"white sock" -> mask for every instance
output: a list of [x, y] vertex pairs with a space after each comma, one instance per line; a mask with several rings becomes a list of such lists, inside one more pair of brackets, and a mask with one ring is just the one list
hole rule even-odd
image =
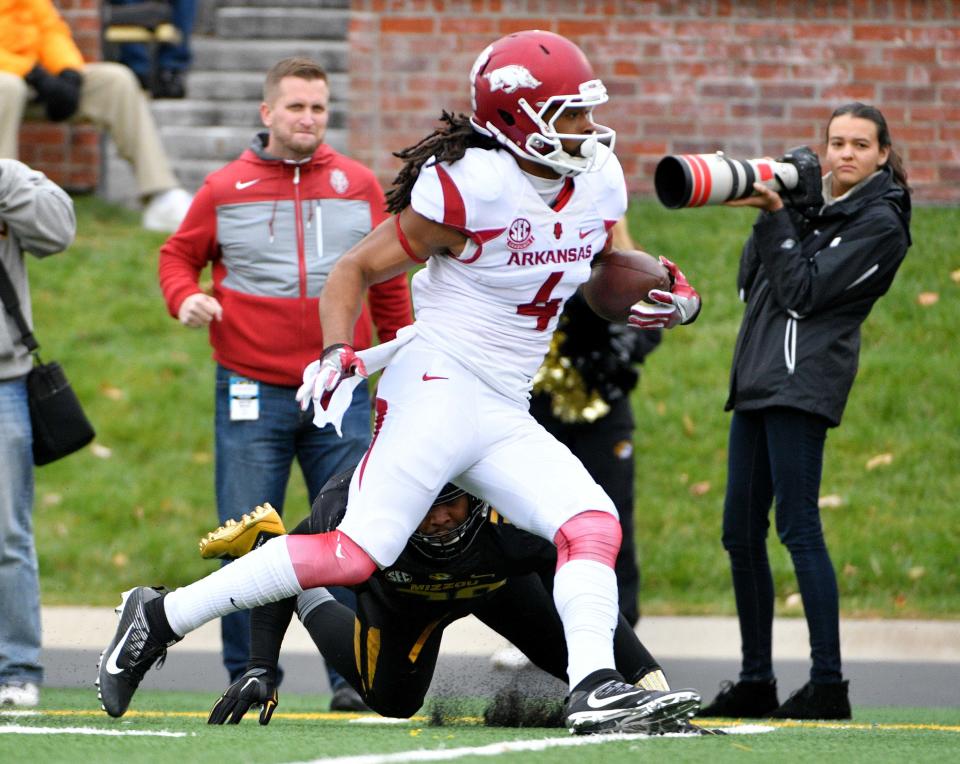
[[264, 545], [188, 586], [178, 588], [164, 598], [164, 608], [170, 626], [174, 632], [182, 636], [209, 621], [235, 611], [248, 609], [299, 594], [304, 591], [298, 582], [287, 548], [285, 536], [268, 540]]
[[609, 566], [590, 560], [571, 560], [560, 567], [554, 578], [554, 601], [563, 624], [568, 652], [568, 677], [571, 689], [589, 674], [600, 669], [614, 668], [613, 637], [618, 617], [618, 593], [615, 573]]

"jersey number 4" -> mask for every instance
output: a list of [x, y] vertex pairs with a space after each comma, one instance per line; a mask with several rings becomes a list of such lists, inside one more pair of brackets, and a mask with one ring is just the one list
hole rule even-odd
[[537, 317], [536, 331], [543, 331], [547, 329], [549, 322], [559, 311], [561, 298], [550, 298], [550, 294], [562, 278], [563, 272], [552, 272], [538, 290], [532, 301], [528, 303], [519, 305], [516, 310], [519, 315]]

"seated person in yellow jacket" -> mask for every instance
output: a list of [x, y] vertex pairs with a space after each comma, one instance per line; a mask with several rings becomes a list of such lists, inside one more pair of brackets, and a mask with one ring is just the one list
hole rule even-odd
[[170, 232], [176, 229], [189, 208], [191, 196], [180, 187], [172, 171], [147, 102], [133, 73], [123, 65], [107, 62], [85, 63], [68, 27], [50, 0], [0, 0], [0, 158], [17, 158], [19, 129], [27, 103], [33, 99], [41, 104], [46, 118], [56, 122], [77, 119], [90, 121], [110, 133], [121, 155], [131, 163], [144, 204], [143, 224], [146, 229]]

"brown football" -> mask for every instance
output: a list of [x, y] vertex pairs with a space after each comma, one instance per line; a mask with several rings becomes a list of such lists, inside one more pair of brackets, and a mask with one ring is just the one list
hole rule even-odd
[[583, 296], [593, 311], [606, 320], [613, 322], [625, 322], [629, 314], [630, 307], [637, 302], [646, 299], [650, 289], [670, 290], [669, 274], [659, 260], [644, 252], [636, 250], [613, 250], [601, 256], [598, 264], [593, 267], [590, 278], [582, 287]]

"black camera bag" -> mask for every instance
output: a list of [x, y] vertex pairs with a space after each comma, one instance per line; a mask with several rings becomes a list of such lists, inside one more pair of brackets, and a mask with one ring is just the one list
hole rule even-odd
[[33, 436], [33, 456], [35, 465], [43, 465], [73, 453], [89, 443], [95, 437], [95, 432], [85, 413], [60, 364], [56, 362], [41, 363], [37, 362], [27, 377], [27, 388]]
[[95, 437], [95, 432], [68, 380], [60, 364], [56, 362], [43, 364], [38, 353], [39, 345], [22, 314], [19, 301], [5, 268], [0, 263], [0, 299], [20, 329], [22, 342], [34, 357], [34, 366], [27, 376], [27, 390], [33, 437], [33, 461], [39, 467], [75, 452], [90, 442]]

